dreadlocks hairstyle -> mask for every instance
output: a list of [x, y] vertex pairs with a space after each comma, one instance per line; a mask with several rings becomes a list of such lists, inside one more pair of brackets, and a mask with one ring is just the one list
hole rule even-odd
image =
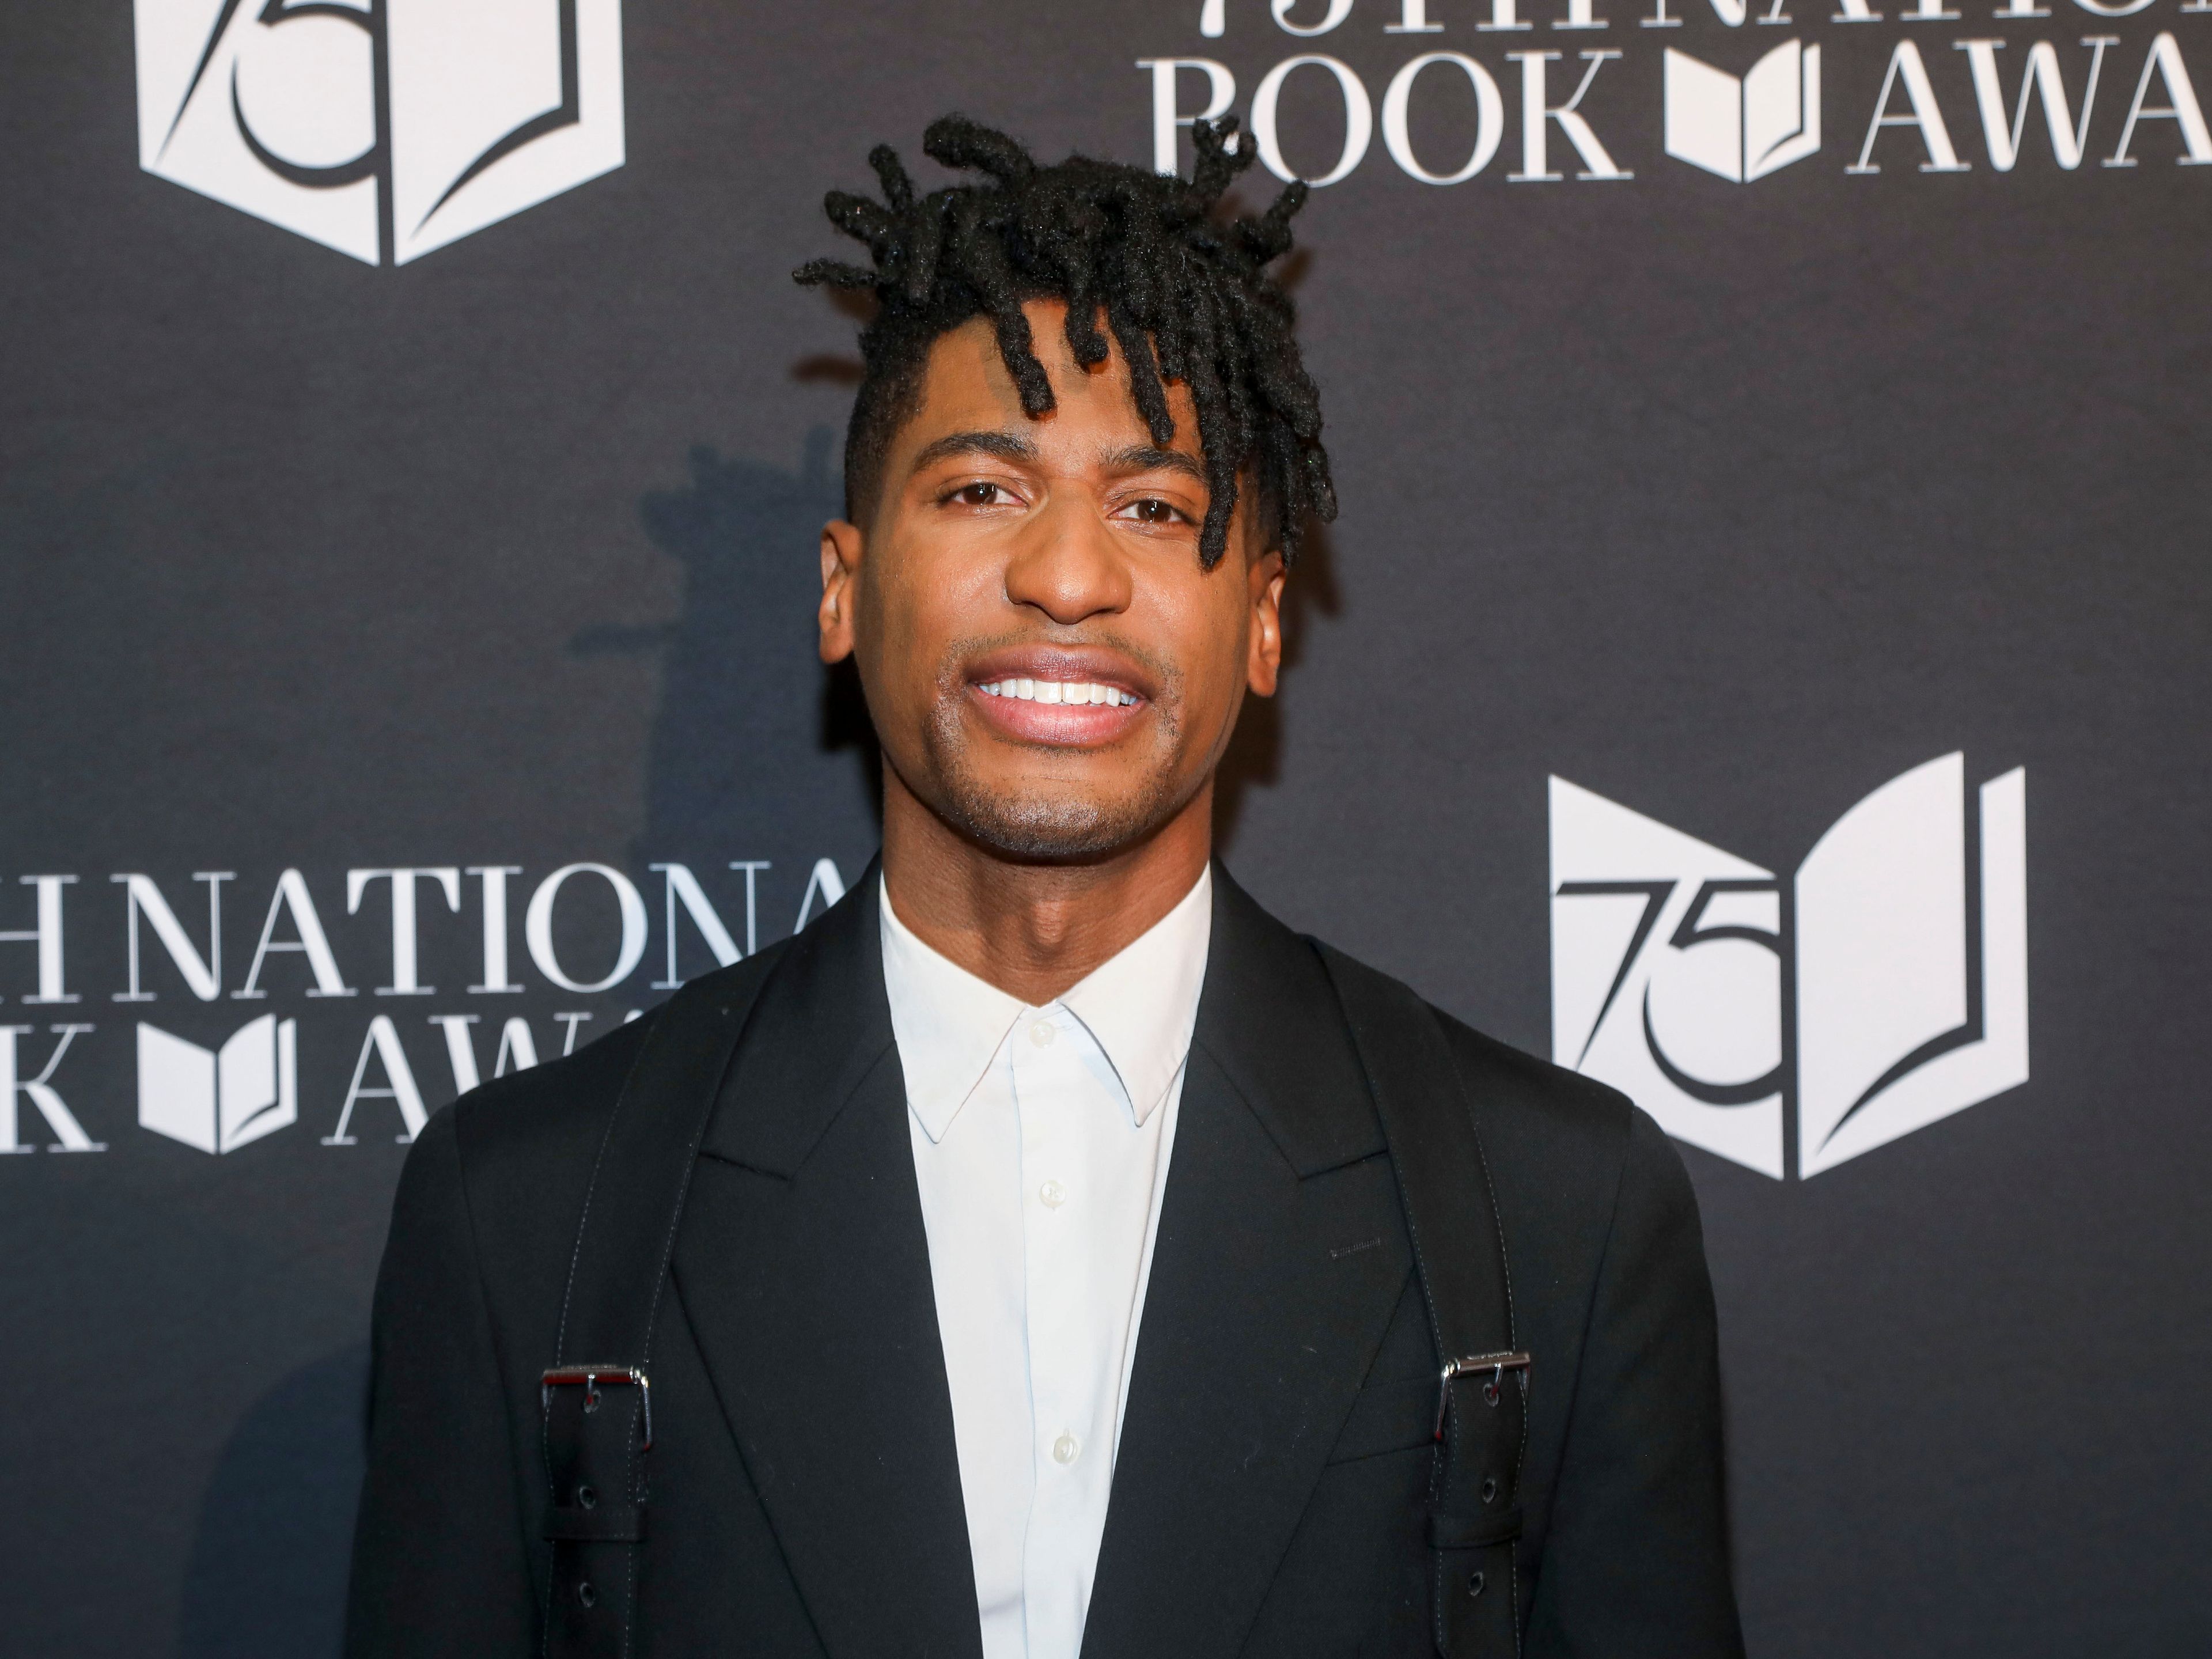
[[798, 283], [872, 293], [877, 309], [860, 337], [865, 370], [848, 434], [846, 481], [848, 514], [872, 503], [890, 441], [918, 401], [930, 343], [973, 317], [987, 316], [1026, 413], [1035, 419], [1054, 408], [1054, 392], [1034, 350], [1024, 301], [1049, 296], [1066, 302], [1066, 337], [1077, 362], [1092, 367], [1109, 358], [1100, 313], [1130, 368], [1135, 404], [1156, 445], [1170, 446], [1175, 433], [1163, 382], [1182, 381], [1193, 395], [1210, 500], [1199, 541], [1201, 566], [1211, 570], [1223, 557], [1240, 477], [1249, 467], [1286, 562], [1295, 557], [1304, 522], [1336, 515], [1317, 390], [1301, 363], [1291, 300], [1266, 269], [1292, 246], [1289, 222], [1305, 199], [1306, 185], [1292, 182], [1262, 215], [1215, 217], [1223, 194], [1251, 160], [1252, 145], [1231, 148], [1236, 118], [1193, 124], [1198, 157], [1190, 179], [1080, 156], [1042, 167], [1012, 138], [956, 114], [935, 120], [924, 133], [923, 153], [948, 167], [987, 175], [921, 196], [888, 145], [870, 152], [884, 202], [835, 191], [824, 201], [832, 224], [868, 246], [872, 269], [823, 258], [794, 272]]

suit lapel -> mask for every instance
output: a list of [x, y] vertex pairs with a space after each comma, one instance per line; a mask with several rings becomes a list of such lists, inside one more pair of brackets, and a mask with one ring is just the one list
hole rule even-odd
[[898, 1063], [882, 977], [876, 872], [872, 866], [851, 895], [794, 941], [771, 975], [705, 1140], [674, 1262], [676, 1285], [729, 1425], [815, 1626], [831, 1655], [979, 1656], [978, 1617], [951, 1408]]
[[1333, 994], [1311, 948], [1260, 910], [1217, 866], [1214, 927], [1083, 1650], [1092, 1659], [1234, 1654], [1241, 1646], [1401, 1297], [1412, 1261], [1382, 1133]]

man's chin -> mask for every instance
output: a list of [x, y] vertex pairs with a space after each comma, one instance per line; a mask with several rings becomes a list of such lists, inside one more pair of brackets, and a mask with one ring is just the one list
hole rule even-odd
[[1148, 837], [1164, 819], [1164, 789], [1152, 788], [1133, 799], [1103, 801], [1079, 795], [1042, 794], [1030, 791], [994, 791], [957, 781], [938, 806], [939, 815], [969, 839], [1011, 860], [1052, 863], [1083, 862], [1107, 858]]

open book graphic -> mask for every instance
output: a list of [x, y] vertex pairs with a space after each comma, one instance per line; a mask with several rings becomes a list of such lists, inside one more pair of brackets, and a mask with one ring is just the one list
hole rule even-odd
[[623, 164], [625, 151], [619, 0], [323, 0], [323, 3], [244, 6], [233, 0], [137, 0], [141, 165], [149, 171], [367, 262], [403, 264]]
[[1962, 755], [1954, 753], [1917, 767], [1873, 792], [1833, 823], [1790, 881], [1558, 777], [1550, 780], [1553, 1059], [1622, 1089], [1674, 1137], [1775, 1177], [1814, 1175], [2022, 1083], [2028, 1078], [2024, 772], [2018, 769], [1981, 786], [1970, 817]]
[[1814, 153], [1820, 148], [1820, 49], [1792, 40], [1767, 52], [1741, 80], [1671, 47], [1664, 53], [1665, 153], [1735, 182], [1752, 181]]
[[388, 0], [394, 260], [400, 264], [623, 164], [625, 153], [618, 0]]
[[296, 1020], [278, 1021], [272, 1013], [248, 1023], [223, 1043], [219, 1054], [143, 1023], [137, 1026], [138, 1113], [140, 1126], [210, 1153], [226, 1153], [297, 1121]]

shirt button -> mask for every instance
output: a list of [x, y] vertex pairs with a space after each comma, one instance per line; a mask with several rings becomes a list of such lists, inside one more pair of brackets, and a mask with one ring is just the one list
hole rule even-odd
[[1063, 1434], [1054, 1442], [1052, 1450], [1054, 1460], [1061, 1465], [1072, 1464], [1079, 1455], [1080, 1449], [1079, 1441], [1073, 1435]]
[[1066, 1190], [1062, 1184], [1055, 1180], [1048, 1180], [1039, 1188], [1039, 1199], [1048, 1207], [1058, 1209], [1066, 1200]]
[[1051, 1046], [1056, 1039], [1057, 1033], [1056, 1027], [1048, 1021], [1040, 1020], [1032, 1024], [1030, 1030], [1030, 1037], [1035, 1047], [1044, 1048]]

